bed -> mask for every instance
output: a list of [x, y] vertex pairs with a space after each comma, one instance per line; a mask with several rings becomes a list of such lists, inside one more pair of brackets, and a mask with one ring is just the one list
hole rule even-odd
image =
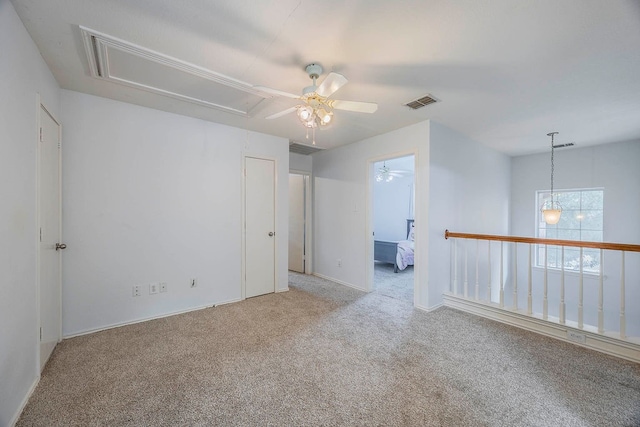
[[409, 265], [413, 265], [414, 261], [414, 219], [407, 219], [406, 227], [406, 232], [407, 240], [397, 241], [388, 241], [374, 240], [374, 261], [389, 263], [394, 265], [394, 272], [396, 273], [401, 270], [403, 270]]

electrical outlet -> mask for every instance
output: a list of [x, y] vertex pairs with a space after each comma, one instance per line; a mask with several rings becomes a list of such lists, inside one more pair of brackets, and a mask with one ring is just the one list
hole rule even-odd
[[141, 286], [139, 285], [134, 285], [132, 289], [133, 298], [134, 297], [142, 296], [141, 295]]
[[580, 343], [586, 343], [586, 336], [587, 335], [576, 332], [570, 330], [568, 331], [567, 332], [567, 338], [572, 341]]
[[167, 292], [167, 283], [165, 282], [161, 282], [159, 285], [159, 292]]
[[337, 265], [338, 267], [342, 267], [342, 260], [340, 259], [337, 260]]
[[151, 283], [153, 284], [149, 284], [149, 294], [157, 294], [159, 290], [159, 285], [156, 283]]
[[190, 281], [190, 287], [193, 288], [197, 287], [197, 279], [193, 278]]

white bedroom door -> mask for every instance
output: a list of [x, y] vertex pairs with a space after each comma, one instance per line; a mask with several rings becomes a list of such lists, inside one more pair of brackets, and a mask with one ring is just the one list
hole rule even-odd
[[53, 350], [61, 337], [61, 261], [60, 252], [65, 246], [61, 244], [61, 202], [60, 179], [60, 126], [42, 105], [40, 111], [39, 184], [38, 198], [39, 202], [39, 290], [40, 336], [40, 369], [43, 369]]
[[246, 157], [245, 162], [245, 298], [271, 293], [275, 292], [275, 245], [276, 241], [275, 228], [275, 161], [266, 159]]
[[305, 176], [298, 174], [289, 174], [289, 242], [288, 269], [296, 272], [305, 273]]

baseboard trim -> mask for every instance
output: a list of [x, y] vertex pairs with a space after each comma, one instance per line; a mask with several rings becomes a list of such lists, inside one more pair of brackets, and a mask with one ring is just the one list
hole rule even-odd
[[317, 273], [313, 273], [313, 277], [314, 276], [345, 286], [361, 291], [366, 292], [366, 290], [360, 287], [354, 285], [350, 283], [346, 282], [327, 276]]
[[149, 317], [141, 318], [129, 321], [121, 322], [108, 325], [101, 327], [85, 330], [66, 335], [63, 335], [63, 339], [68, 339], [116, 328], [159, 319], [187, 313], [204, 309], [211, 308], [216, 306], [240, 301], [241, 300], [230, 300], [228, 301], [212, 304], [208, 304], [191, 308]]
[[414, 308], [421, 310], [421, 311], [430, 312], [434, 311], [444, 306], [443, 303], [440, 303], [432, 307], [427, 307], [422, 305], [416, 304], [414, 304]]
[[38, 374], [34, 380], [28, 391], [22, 401], [13, 417], [9, 422], [8, 426], [14, 427], [19, 419], [27, 404], [39, 383], [41, 376]]
[[[506, 309], [500, 308], [501, 307], [467, 299], [447, 293], [443, 295], [444, 305], [449, 307], [537, 333], [610, 355], [634, 362], [640, 363], [640, 345], [608, 336], [599, 334], [583, 329], [575, 328], [569, 325], [559, 324]], [[584, 343], [568, 339], [569, 331], [584, 335], [585, 339]]]

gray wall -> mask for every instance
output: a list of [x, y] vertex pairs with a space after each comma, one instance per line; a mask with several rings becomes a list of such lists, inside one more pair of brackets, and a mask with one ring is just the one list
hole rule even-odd
[[38, 349], [39, 345], [36, 271], [37, 263], [37, 221], [36, 198], [37, 133], [38, 116], [37, 93], [50, 111], [59, 119], [59, 87], [9, 1], [0, 1], [0, 192], [2, 199], [0, 206], [0, 304], [0, 426], [9, 425], [17, 414], [39, 376]]

